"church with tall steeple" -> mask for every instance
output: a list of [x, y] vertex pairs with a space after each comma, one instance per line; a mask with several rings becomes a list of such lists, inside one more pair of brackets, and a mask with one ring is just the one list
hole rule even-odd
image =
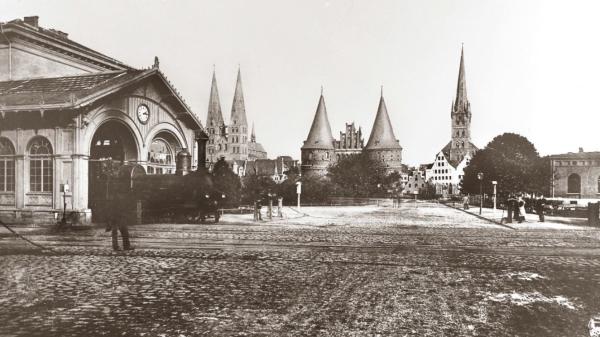
[[434, 161], [431, 167], [426, 174], [428, 180], [437, 186], [437, 194], [456, 194], [460, 192], [459, 186], [464, 176], [464, 168], [469, 164], [472, 157], [478, 149], [471, 141], [471, 107], [467, 95], [464, 48], [461, 48], [461, 53], [456, 93], [456, 96], [451, 105], [450, 117], [451, 127], [451, 139], [442, 150], [437, 153]]
[[340, 141], [333, 138], [327, 114], [323, 93], [322, 91], [309, 133], [301, 149], [301, 174], [308, 175], [326, 176], [329, 166], [335, 163], [338, 158], [350, 154], [367, 153], [371, 158], [381, 161], [389, 173], [394, 171], [401, 172], [402, 148], [395, 136], [382, 93], [370, 136], [367, 145], [363, 147], [362, 132], [360, 128], [356, 131], [353, 123], [346, 125], [347, 132], [340, 134]]
[[223, 117], [217, 85], [216, 74], [215, 69], [213, 72], [206, 124], [206, 130], [209, 136], [206, 148], [206, 166], [210, 167], [217, 161], [222, 158], [228, 161], [241, 161], [266, 158], [267, 154], [262, 145], [256, 142], [256, 138], [253, 125], [252, 136], [248, 137], [248, 125], [242, 86], [241, 69], [238, 69], [237, 77], [229, 123], [227, 124]]

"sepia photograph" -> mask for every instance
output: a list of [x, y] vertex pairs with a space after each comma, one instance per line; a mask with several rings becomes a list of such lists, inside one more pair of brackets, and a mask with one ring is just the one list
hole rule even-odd
[[1, 0], [0, 5], [0, 337], [138, 336], [143, 337], [246, 336], [533, 336], [600, 337], [600, 41], [600, 2], [593, 0], [302, 0], [53, 0]]

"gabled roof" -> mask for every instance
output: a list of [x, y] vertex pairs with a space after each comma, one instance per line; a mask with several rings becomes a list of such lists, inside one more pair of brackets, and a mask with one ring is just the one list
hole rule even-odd
[[251, 150], [258, 152], [262, 152], [266, 153], [266, 152], [262, 144], [261, 143], [253, 142], [249, 142], [248, 144], [248, 148]]
[[389, 117], [383, 96], [381, 96], [377, 112], [369, 139], [365, 148], [365, 150], [392, 149], [402, 149], [394, 134], [393, 128]]
[[289, 157], [282, 157], [284, 158], [290, 158], [290, 160], [283, 159], [283, 161], [281, 156], [276, 159], [259, 159], [252, 161], [246, 161], [246, 174], [248, 175], [271, 176], [275, 174], [281, 175], [291, 168], [297, 166], [297, 162]]
[[133, 68], [119, 61], [76, 42], [68, 38], [68, 34], [54, 29], [46, 29], [37, 25], [38, 17], [26, 17], [25, 20], [17, 19], [4, 23], [0, 23], [3, 35], [3, 37], [7, 37], [11, 41], [17, 38], [48, 48], [68, 56], [79, 58], [108, 70], [128, 70]]
[[156, 76], [163, 82], [170, 92], [170, 96], [181, 108], [177, 117], [187, 117], [198, 127], [202, 129], [202, 125], [172, 85], [156, 67], [145, 70], [130, 70], [61, 77], [32, 79], [0, 82], [0, 111], [9, 112], [44, 110], [77, 109], [88, 105], [152, 76]]
[[[441, 151], [444, 155], [449, 164], [456, 168], [460, 162], [450, 160], [450, 152], [452, 144], [452, 141], [450, 141]], [[468, 143], [473, 151], [477, 151], [479, 149], [471, 142]]]
[[332, 135], [331, 128], [329, 123], [326, 109], [323, 95], [321, 94], [310, 131], [301, 149], [334, 149], [334, 139]]

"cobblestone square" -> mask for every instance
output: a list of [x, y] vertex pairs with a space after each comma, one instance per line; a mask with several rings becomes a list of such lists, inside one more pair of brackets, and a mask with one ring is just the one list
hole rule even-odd
[[147, 225], [130, 227], [135, 251], [114, 253], [110, 248], [110, 236], [101, 228], [59, 233], [43, 228], [17, 228], [26, 238], [52, 249], [44, 252], [3, 231], [0, 239], [0, 336], [402, 336], [588, 336], [587, 321], [600, 312], [600, 231], [586, 227], [561, 230], [530, 227], [510, 230], [438, 204], [404, 203], [399, 209], [388, 207], [355, 207], [286, 209], [284, 219], [253, 223], [240, 216], [225, 216], [221, 224], [189, 225]]

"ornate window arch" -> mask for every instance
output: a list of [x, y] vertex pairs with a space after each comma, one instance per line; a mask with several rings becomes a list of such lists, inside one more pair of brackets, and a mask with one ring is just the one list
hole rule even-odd
[[6, 138], [0, 138], [0, 193], [5, 192], [14, 192], [15, 188], [15, 162], [14, 158], [15, 152], [14, 148], [11, 142]]
[[30, 169], [30, 192], [38, 192], [51, 193], [53, 186], [53, 157], [52, 159], [53, 150], [49, 141], [43, 137], [39, 136], [32, 139], [29, 144], [28, 149]]
[[[154, 138], [150, 146], [150, 150], [148, 156], [149, 165], [148, 168], [148, 174], [164, 174], [173, 173], [174, 161], [174, 152], [171, 145], [165, 139], [161, 138]], [[221, 146], [219, 143], [219, 147]]]
[[568, 176], [568, 178], [567, 185], [568, 183], [567, 189], [567, 193], [570, 193], [577, 194], [581, 193], [581, 179], [579, 175], [575, 173], [574, 173]]

